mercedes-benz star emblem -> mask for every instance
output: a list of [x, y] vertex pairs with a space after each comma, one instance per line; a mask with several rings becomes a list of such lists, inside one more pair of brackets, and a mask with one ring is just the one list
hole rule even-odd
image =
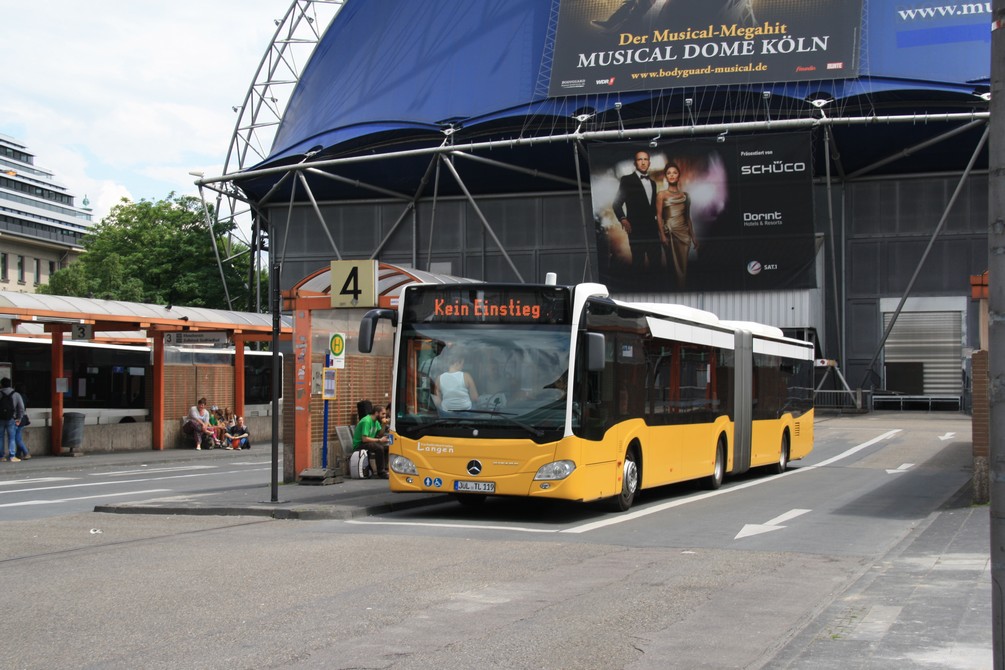
[[476, 476], [480, 474], [482, 470], [482, 464], [477, 460], [469, 461], [466, 467], [468, 473], [473, 476]]

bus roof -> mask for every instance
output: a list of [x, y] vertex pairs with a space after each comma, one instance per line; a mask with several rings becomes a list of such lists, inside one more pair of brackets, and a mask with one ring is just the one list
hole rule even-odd
[[662, 303], [627, 302], [614, 299], [615, 303], [622, 306], [634, 308], [660, 315], [713, 326], [724, 325], [714, 313], [688, 306], [678, 304]]

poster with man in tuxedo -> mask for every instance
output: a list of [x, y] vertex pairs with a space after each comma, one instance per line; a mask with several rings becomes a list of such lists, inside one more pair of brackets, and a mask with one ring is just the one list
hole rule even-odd
[[662, 265], [661, 247], [656, 215], [656, 205], [657, 185], [650, 177], [651, 158], [649, 152], [640, 150], [635, 153], [633, 171], [621, 177], [618, 190], [612, 205], [614, 214], [628, 238], [631, 251], [631, 265], [634, 278], [641, 281], [645, 275], [658, 272]]

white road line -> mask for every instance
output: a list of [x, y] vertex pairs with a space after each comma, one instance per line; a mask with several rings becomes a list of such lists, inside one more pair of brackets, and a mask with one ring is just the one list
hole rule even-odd
[[889, 474], [897, 474], [905, 472], [909, 469], [915, 465], [912, 463], [904, 463], [896, 469], [888, 469], [885, 471]]
[[27, 506], [35, 506], [57, 504], [78, 501], [112, 497], [119, 497], [133, 495], [141, 495], [145, 494], [169, 492], [172, 489], [151, 489], [153, 490], [136, 491], [113, 493], [79, 497], [50, 500], [32, 500], [13, 503], [0, 504], [0, 508]]
[[138, 474], [144, 474], [185, 471], [190, 470], [199, 470], [216, 469], [220, 467], [216, 465], [197, 465], [193, 466], [182, 466], [158, 468], [145, 468], [130, 470], [106, 472], [88, 473], [92, 477], [111, 477], [126, 476]]
[[589, 523], [564, 529], [538, 529], [519, 527], [470, 525], [426, 522], [374, 521], [352, 519], [345, 522], [360, 525], [407, 526], [420, 526], [444, 528], [459, 528], [541, 533], [566, 533], [581, 534], [601, 528], [634, 520], [645, 516], [710, 498], [737, 492], [747, 488], [777, 481], [781, 478], [821, 468], [849, 457], [881, 441], [888, 439], [902, 430], [894, 429], [814, 465], [806, 466], [777, 475], [765, 478], [752, 480], [726, 488], [695, 495]]
[[225, 471], [217, 471], [158, 477], [150, 477], [124, 480], [71, 484], [0, 491], [0, 495], [69, 488], [94, 487], [94, 486], [117, 485], [178, 479], [235, 474], [242, 474], [266, 469], [265, 467], [255, 469], [248, 469]]
[[523, 527], [506, 527], [486, 525], [466, 524], [449, 524], [429, 522], [410, 522], [388, 521], [372, 521], [361, 519], [348, 519], [345, 523], [360, 525], [380, 525], [432, 527], [456, 529], [502, 530], [532, 533], [553, 533], [560, 532], [556, 529], [539, 529]]
[[751, 480], [734, 486], [704, 493], [654, 506], [560, 531], [564, 533], [582, 533], [632, 520], [702, 500], [728, 494], [748, 488], [776, 481], [783, 477], [795, 475], [824, 467], [849, 457], [879, 442], [887, 439], [900, 432], [900, 429], [895, 429], [849, 449], [835, 456], [814, 465], [804, 467], [767, 478]]

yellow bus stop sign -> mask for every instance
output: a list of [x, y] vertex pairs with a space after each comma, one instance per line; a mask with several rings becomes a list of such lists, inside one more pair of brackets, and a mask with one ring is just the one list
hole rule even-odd
[[330, 338], [330, 351], [334, 359], [333, 368], [345, 368], [345, 362], [346, 341], [344, 333], [333, 333]]

